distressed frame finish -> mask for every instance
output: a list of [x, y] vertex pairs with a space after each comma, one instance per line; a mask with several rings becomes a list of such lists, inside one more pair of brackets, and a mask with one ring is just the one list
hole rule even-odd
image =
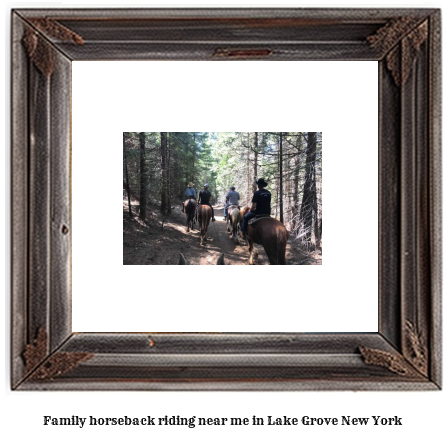
[[[429, 9], [247, 9], [29, 10], [12, 11], [12, 388], [26, 390], [106, 389], [147, 390], [425, 390], [441, 388], [441, 109], [440, 10]], [[108, 60], [157, 59], [229, 62], [233, 59], [274, 61], [289, 60], [378, 60], [379, 106], [379, 333], [330, 333], [314, 334], [292, 333], [109, 333], [71, 333], [71, 175], [71, 60]]]

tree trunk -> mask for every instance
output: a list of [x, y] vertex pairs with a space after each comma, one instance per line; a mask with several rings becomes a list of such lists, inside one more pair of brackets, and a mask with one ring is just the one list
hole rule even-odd
[[253, 193], [257, 191], [257, 186], [256, 182], [258, 178], [258, 173], [257, 169], [258, 165], [258, 134], [256, 131], [254, 134], [254, 153], [253, 174], [253, 187], [252, 189]]
[[299, 195], [299, 182], [300, 162], [300, 158], [302, 150], [302, 140], [300, 135], [298, 135], [297, 140], [297, 146], [298, 152], [295, 157], [295, 163], [293, 182], [292, 219], [292, 232], [296, 233], [298, 227]]
[[168, 183], [167, 160], [167, 132], [161, 132], [161, 175], [162, 179], [161, 194], [161, 212], [164, 214], [170, 214], [170, 203], [168, 195]]
[[279, 186], [277, 183], [276, 190], [276, 198], [275, 215], [275, 220], [278, 216], [278, 212], [279, 198]]
[[[319, 228], [318, 206], [317, 197], [317, 192], [315, 188], [314, 193], [313, 209], [314, 211], [314, 231], [316, 248], [320, 248], [320, 244], [321, 236]], [[316, 181], [315, 174], [314, 176], [314, 180]], [[315, 172], [315, 165], [314, 167], [314, 174]]]
[[147, 172], [146, 168], [145, 145], [145, 132], [139, 132], [140, 154], [140, 211], [139, 216], [141, 220], [146, 220], [147, 193]]
[[306, 159], [305, 180], [304, 184], [303, 197], [300, 212], [300, 220], [303, 231], [303, 241], [310, 243], [312, 231], [312, 223], [314, 207], [313, 205], [316, 198], [314, 192], [316, 191], [315, 180], [315, 170], [316, 148], [316, 132], [308, 132], [308, 139]]
[[168, 138], [167, 141], [167, 170], [167, 196], [169, 212], [170, 214], [171, 208], [170, 202], [171, 198], [171, 188], [172, 190], [171, 183], [172, 185], [171, 176], [171, 151], [169, 146], [168, 148]]
[[123, 145], [124, 159], [126, 178], [126, 189], [128, 197], [128, 201], [129, 217], [132, 218], [131, 202], [131, 198], [129, 182], [129, 178], [127, 160], [126, 141], [128, 138], [128, 133], [123, 133]]
[[299, 182], [299, 165], [300, 163], [298, 154], [295, 158], [295, 164], [293, 182], [292, 215], [292, 230], [294, 233], [297, 228], [298, 220], [298, 204]]
[[284, 223], [283, 204], [283, 150], [282, 137], [282, 133], [281, 131], [279, 138], [279, 195], [280, 217], [280, 222]]
[[251, 193], [251, 187], [250, 168], [250, 133], [248, 133], [247, 146], [247, 159], [246, 163], [247, 179], [247, 202], [250, 202], [252, 198]]
[[192, 162], [192, 167], [191, 182], [193, 182], [196, 186], [197, 184], [197, 182], [195, 180], [195, 160], [197, 147], [196, 144], [196, 135], [197, 134], [193, 133], [193, 137], [192, 154], [193, 157]]

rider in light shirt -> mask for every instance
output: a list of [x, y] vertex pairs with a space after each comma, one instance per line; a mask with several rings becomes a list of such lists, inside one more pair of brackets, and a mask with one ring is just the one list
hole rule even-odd
[[[194, 185], [191, 181], [188, 185], [187, 189], [185, 191], [185, 198], [188, 199], [192, 199], [196, 200], [196, 190], [194, 189]], [[184, 212], [184, 206], [183, 204], [182, 212]]]
[[226, 219], [227, 213], [227, 208], [231, 205], [239, 205], [240, 196], [238, 192], [236, 191], [235, 190], [235, 186], [231, 186], [229, 191], [226, 196], [226, 204], [224, 208], [224, 216]]

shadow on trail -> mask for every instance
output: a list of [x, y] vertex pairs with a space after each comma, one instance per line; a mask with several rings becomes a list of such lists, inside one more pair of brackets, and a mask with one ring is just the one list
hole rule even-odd
[[[123, 214], [123, 264], [128, 265], [177, 265], [180, 252], [184, 255], [189, 265], [215, 265], [220, 255], [225, 253], [225, 264], [230, 265], [248, 265], [249, 256], [247, 243], [241, 239], [242, 244], [235, 244], [231, 235], [227, 230], [223, 215], [223, 207], [214, 207], [216, 221], [209, 224], [208, 231], [208, 239], [202, 247], [200, 243], [199, 223], [194, 224], [194, 229], [187, 233], [186, 218], [181, 211], [181, 206], [176, 206], [170, 216], [166, 218], [162, 229], [161, 224], [161, 214], [152, 220], [143, 222], [136, 219], [130, 219], [127, 214]], [[262, 246], [256, 245], [259, 255], [255, 261], [255, 265], [268, 265], [268, 259]]]

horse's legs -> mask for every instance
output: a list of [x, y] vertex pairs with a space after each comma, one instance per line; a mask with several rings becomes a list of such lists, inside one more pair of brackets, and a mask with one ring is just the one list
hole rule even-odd
[[247, 242], [249, 246], [249, 255], [250, 253], [249, 260], [249, 265], [253, 265], [254, 264], [253, 260], [254, 246], [253, 241], [251, 239], [247, 238]]
[[233, 235], [233, 239], [236, 244], [240, 244], [239, 239], [237, 225], [233, 225], [233, 231], [232, 229]]
[[265, 251], [268, 257], [270, 265], [286, 265], [286, 259], [285, 257], [287, 241], [287, 236], [279, 230], [276, 230], [276, 233], [272, 235], [266, 240], [265, 239], [262, 243]]
[[198, 219], [198, 225], [199, 223], [198, 227], [200, 232], [200, 245], [203, 245], [203, 234], [202, 221], [200, 216]]
[[266, 251], [269, 261], [269, 264], [272, 265], [278, 265], [278, 258], [276, 250], [268, 250], [270, 251]]
[[232, 221], [232, 227], [231, 232], [233, 236], [233, 241], [234, 239], [235, 244], [239, 244], [238, 229], [238, 221], [236, 217], [236, 220]]
[[204, 244], [205, 236], [204, 227], [203, 229], [202, 224], [200, 224], [200, 245], [203, 246]]
[[284, 248], [284, 251], [280, 250], [278, 254], [278, 264], [281, 265], [286, 265], [285, 250]]
[[287, 235], [281, 237], [278, 233], [277, 238], [277, 264], [280, 265], [286, 265], [286, 249], [288, 237]]
[[271, 247], [268, 252], [266, 249], [266, 251], [269, 261], [270, 265], [286, 265], [285, 251], [285, 247], [284, 247], [280, 244], [279, 243], [279, 247], [272, 249]]

